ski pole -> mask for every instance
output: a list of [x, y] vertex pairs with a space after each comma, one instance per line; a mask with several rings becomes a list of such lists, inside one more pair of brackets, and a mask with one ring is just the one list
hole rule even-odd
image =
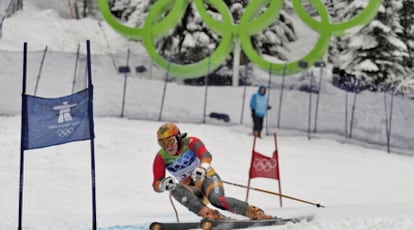
[[[266, 193], [279, 196], [282, 197], [293, 200], [308, 204], [315, 206], [319, 208], [325, 208], [325, 206], [318, 203], [315, 203], [300, 199], [290, 196], [274, 192], [258, 188], [252, 187], [250, 187], [250, 189], [257, 191]], [[247, 186], [231, 182], [226, 181], [222, 181], [223, 183], [235, 186], [244, 188], [249, 189]]]
[[172, 206], [176, 216], [177, 223], [178, 223], [180, 222], [178, 212], [176, 208], [172, 199], [172, 195], [170, 192], [169, 196], [170, 202]]

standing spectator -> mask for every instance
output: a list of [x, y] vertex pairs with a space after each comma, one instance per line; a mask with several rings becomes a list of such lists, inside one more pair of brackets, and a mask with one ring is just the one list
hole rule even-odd
[[261, 132], [263, 128], [263, 123], [265, 115], [266, 117], [267, 110], [271, 109], [271, 106], [268, 105], [268, 99], [266, 95], [266, 87], [263, 85], [259, 85], [258, 90], [257, 92], [252, 95], [250, 102], [250, 108], [252, 113], [253, 125], [253, 135], [260, 138], [261, 136]]

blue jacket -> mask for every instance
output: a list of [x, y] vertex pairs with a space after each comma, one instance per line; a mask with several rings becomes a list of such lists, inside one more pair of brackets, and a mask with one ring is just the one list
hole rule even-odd
[[268, 109], [268, 100], [266, 94], [267, 93], [261, 94], [261, 91], [260, 93], [261, 88], [265, 88], [266, 90], [265, 86], [261, 85], [258, 87], [258, 91], [254, 94], [252, 96], [250, 102], [250, 108], [255, 111], [255, 115], [259, 117], [265, 117], [266, 113]]

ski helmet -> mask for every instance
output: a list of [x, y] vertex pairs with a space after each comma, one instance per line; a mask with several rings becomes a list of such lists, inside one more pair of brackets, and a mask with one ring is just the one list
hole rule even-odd
[[160, 140], [173, 136], [178, 136], [180, 135], [180, 131], [177, 126], [173, 123], [166, 123], [162, 125], [161, 125], [158, 130], [157, 133], [157, 139]]

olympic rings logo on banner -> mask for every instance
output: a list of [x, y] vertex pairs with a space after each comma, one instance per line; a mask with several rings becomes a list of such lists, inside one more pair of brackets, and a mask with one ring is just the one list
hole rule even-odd
[[73, 127], [68, 127], [70, 128], [63, 128], [57, 129], [57, 131], [56, 132], [59, 137], [67, 137], [71, 135], [73, 133], [74, 129]]
[[259, 171], [269, 172], [273, 169], [276, 168], [277, 164], [277, 163], [276, 159], [258, 159], [256, 158], [253, 162], [253, 167], [256, 171], [260, 172]]
[[[131, 39], [142, 41], [150, 57], [161, 67], [168, 70], [173, 76], [185, 78], [193, 78], [205, 75], [208, 70], [214, 70], [224, 63], [232, 48], [234, 39], [240, 39], [241, 47], [251, 62], [264, 70], [268, 70], [277, 75], [291, 75], [304, 71], [298, 66], [298, 61], [305, 61], [311, 64], [322, 59], [328, 48], [331, 37], [343, 35], [352, 27], [368, 24], [376, 15], [382, 0], [369, 0], [366, 7], [356, 16], [345, 22], [332, 23], [327, 9], [321, 0], [309, 0], [320, 16], [318, 21], [306, 12], [300, 0], [292, 0], [293, 8], [303, 22], [313, 30], [319, 33], [319, 39], [309, 53], [299, 59], [286, 63], [277, 63], [266, 59], [256, 52], [251, 41], [251, 36], [264, 30], [279, 18], [279, 14], [283, 6], [283, 0], [253, 0], [247, 5], [239, 23], [235, 23], [231, 13], [226, 4], [221, 0], [159, 0], [155, 2], [149, 11], [144, 24], [142, 28], [133, 28], [122, 24], [112, 15], [109, 7], [108, 0], [97, 0], [100, 11], [108, 24], [119, 33]], [[181, 64], [171, 63], [158, 53], [155, 46], [155, 40], [167, 34], [181, 21], [187, 6], [193, 2], [201, 18], [208, 27], [222, 37], [221, 41], [210, 56], [196, 63], [190, 64]], [[208, 4], [214, 7], [222, 17], [221, 21], [214, 19], [207, 11], [204, 4]], [[262, 14], [263, 7], [267, 8]], [[161, 16], [168, 12], [167, 16]]]

